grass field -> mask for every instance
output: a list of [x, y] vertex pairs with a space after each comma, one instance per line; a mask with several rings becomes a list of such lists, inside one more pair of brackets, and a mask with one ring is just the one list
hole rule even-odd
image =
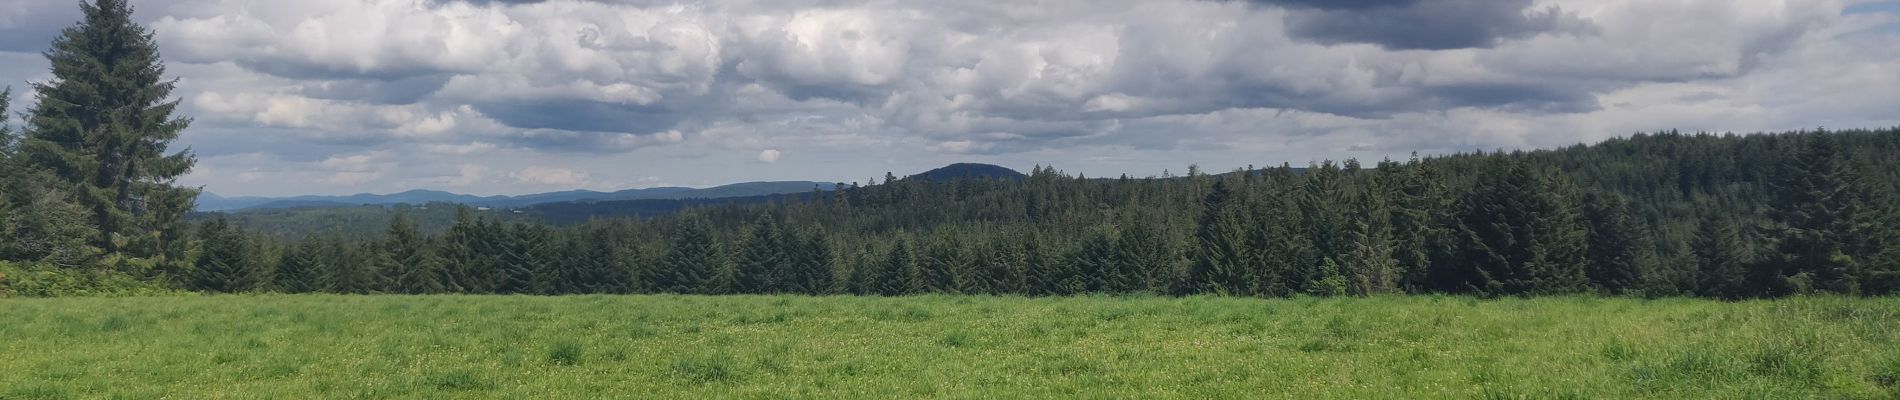
[[316, 296], [264, 295], [219, 297], [0, 299], [0, 398], [305, 398], [310, 397], [651, 398], [914, 397], [992, 398], [1900, 398], [1900, 299], [1811, 298], [1746, 302], [1572, 298], [1481, 300], [1453, 297], [1398, 297], [1365, 299], [1075, 298], [913, 297], [909, 298], [620, 296], [554, 297], [452, 296]]

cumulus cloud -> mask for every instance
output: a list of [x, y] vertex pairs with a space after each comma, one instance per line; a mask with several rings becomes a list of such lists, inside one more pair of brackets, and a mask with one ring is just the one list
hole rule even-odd
[[317, 163], [328, 174], [317, 179], [321, 182], [333, 185], [356, 185], [382, 178], [395, 168], [395, 162], [391, 159], [392, 153], [385, 151], [373, 151], [363, 153], [331, 156]]
[[[222, 194], [286, 194], [311, 190], [295, 182], [328, 183], [338, 191], [396, 191], [429, 184], [487, 193], [520, 191], [510, 185], [573, 186], [639, 185], [659, 171], [678, 184], [707, 185], [768, 178], [840, 180], [965, 160], [1019, 166], [1075, 162], [1078, 173], [1146, 175], [1191, 163], [1267, 164], [1321, 158], [1559, 145], [1654, 129], [1754, 130], [1899, 124], [1900, 96], [1888, 90], [1900, 75], [1900, 13], [1849, 0], [1594, 0], [1062, 0], [1036, 3], [819, 0], [713, 2], [464, 0], [314, 1], [179, 0], [137, 2], [139, 21], [152, 28], [178, 84], [182, 112], [197, 121], [181, 140], [207, 159], [188, 180]], [[49, 77], [37, 51], [79, 15], [70, 1], [0, 0], [0, 76], [17, 88]], [[769, 172], [730, 167], [754, 161], [775, 163]]]
[[566, 186], [578, 186], [586, 183], [588, 173], [564, 168], [553, 167], [531, 166], [512, 174], [517, 183], [535, 185]]

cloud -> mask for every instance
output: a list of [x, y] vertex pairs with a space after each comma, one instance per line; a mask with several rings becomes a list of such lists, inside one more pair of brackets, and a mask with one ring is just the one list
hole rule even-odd
[[[332, 185], [348, 186], [360, 184], [383, 178], [391, 171], [395, 169], [396, 164], [391, 153], [386, 151], [372, 151], [363, 153], [331, 156], [317, 163], [328, 175], [317, 178], [320, 182]], [[261, 172], [252, 176], [261, 176]]]
[[464, 187], [468, 186], [481, 180], [487, 178], [488, 167], [476, 164], [463, 164], [458, 166], [455, 174], [439, 176], [433, 179], [434, 183], [444, 184], [449, 186]]
[[1503, 40], [1520, 39], [1543, 34], [1587, 34], [1597, 32], [1593, 24], [1557, 7], [1534, 8], [1531, 0], [1472, 0], [1352, 1], [1330, 4], [1309, 0], [1281, 1], [1266, 0], [1262, 2], [1290, 6], [1293, 10], [1288, 16], [1289, 31], [1295, 36], [1324, 43], [1370, 43], [1393, 49], [1448, 49], [1490, 47]]
[[758, 155], [758, 160], [765, 163], [776, 163], [779, 159], [781, 155], [781, 151], [774, 149], [767, 149], [761, 151]]
[[536, 166], [531, 166], [512, 174], [517, 183], [535, 185], [560, 186], [572, 187], [581, 185], [587, 182], [588, 173], [564, 168]]
[[[1092, 175], [1150, 175], [1196, 162], [1211, 169], [1317, 158], [1559, 145], [1652, 129], [1752, 130], [1899, 124], [1900, 94], [1892, 94], [1900, 64], [1900, 13], [1845, 0], [1269, 0], [1058, 0], [1035, 3], [989, 0], [960, 2], [812, 0], [687, 3], [654, 1], [264, 0], [180, 0], [140, 3], [136, 19], [153, 29], [191, 126], [179, 141], [205, 159], [187, 181], [223, 194], [390, 191], [433, 185], [484, 193], [520, 192], [527, 181], [611, 188], [656, 175], [686, 186], [762, 179], [848, 180], [969, 160], [1021, 166], [1056, 163]], [[51, 77], [39, 50], [79, 15], [72, 3], [40, 0], [0, 0], [0, 77], [16, 88]], [[797, 154], [763, 170], [734, 167], [769, 158], [760, 149]], [[32, 106], [23, 88], [16, 109]]]

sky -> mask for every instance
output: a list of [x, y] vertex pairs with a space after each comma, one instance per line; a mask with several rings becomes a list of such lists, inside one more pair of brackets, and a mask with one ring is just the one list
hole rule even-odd
[[[891, 171], [901, 176], [956, 162], [990, 162], [1024, 171], [1038, 164], [1092, 176], [1181, 174], [1191, 163], [1209, 171], [1348, 158], [1371, 160], [1476, 150], [1548, 148], [1660, 130], [1738, 132], [1900, 125], [1900, 1], [1796, 0], [963, 0], [524, 1], [518, 0], [133, 0], [137, 20], [153, 31], [190, 127], [173, 146], [195, 152], [198, 166], [179, 182], [225, 196], [378, 193], [424, 188], [482, 195], [720, 184], [760, 180], [865, 181]], [[58, 32], [79, 19], [76, 0], [0, 0], [0, 84], [15, 88], [14, 112], [32, 107], [28, 83], [52, 80], [41, 52]]]

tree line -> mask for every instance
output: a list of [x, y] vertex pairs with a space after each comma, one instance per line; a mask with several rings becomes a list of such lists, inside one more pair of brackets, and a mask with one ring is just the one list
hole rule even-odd
[[1892, 151], [1900, 149], [1900, 130], [1809, 131], [1747, 136], [1661, 133], [1548, 151], [1473, 153], [1362, 165], [1355, 160], [1207, 174], [1192, 167], [1186, 176], [1089, 178], [1038, 166], [1026, 180], [928, 180], [895, 178], [771, 203], [702, 207], [656, 218], [607, 218], [560, 227], [460, 207], [443, 232], [426, 235], [399, 212], [379, 239], [361, 240], [335, 235], [248, 234], [218, 218], [200, 229], [206, 248], [232, 248], [199, 258], [196, 290], [370, 293], [623, 293], [904, 295], [926, 293], [1054, 295], [1097, 293], [1258, 296], [1448, 293], [1490, 296], [1594, 293], [1607, 295], [1757, 297], [1815, 293], [1889, 295], [1900, 282]]

